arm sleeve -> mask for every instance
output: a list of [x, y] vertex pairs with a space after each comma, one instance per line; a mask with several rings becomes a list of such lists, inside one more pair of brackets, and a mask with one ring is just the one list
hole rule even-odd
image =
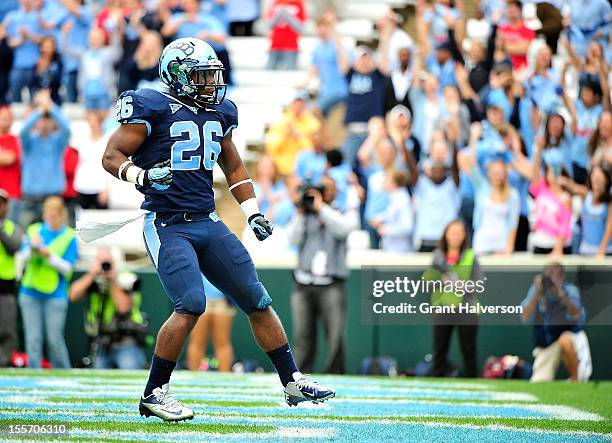
[[468, 176], [473, 186], [475, 191], [478, 192], [485, 185], [486, 181], [485, 176], [484, 178], [481, 168], [476, 160], [473, 165], [469, 172]]
[[34, 126], [41, 116], [41, 112], [37, 109], [28, 116], [24, 122], [22, 127], [20, 131], [20, 137], [23, 150], [26, 151], [30, 148], [29, 142], [30, 140], [30, 132]]
[[509, 198], [508, 224], [508, 230], [517, 229], [520, 215], [520, 197], [517, 190], [511, 187]]
[[[535, 295], [535, 286], [531, 285], [525, 298], [521, 303], [521, 306], [524, 308], [531, 303], [532, 300]], [[526, 323], [533, 323], [535, 318], [535, 317], [538, 307], [536, 306], [530, 318], [524, 321]]]
[[59, 272], [63, 275], [67, 276], [73, 268], [78, 258], [78, 248], [77, 244], [76, 237], [74, 237], [66, 251], [62, 257], [51, 254], [48, 259], [49, 264], [55, 268]]
[[571, 238], [572, 230], [572, 222], [571, 224], [572, 215], [571, 211], [560, 202], [559, 204], [562, 205], [562, 210], [559, 222], [560, 232], [563, 236], [563, 237], [567, 242]]
[[287, 235], [290, 244], [295, 245], [299, 245], [302, 241], [304, 236], [305, 228], [305, 223], [304, 216], [301, 214], [296, 212], [295, 214], [286, 226]]
[[11, 235], [7, 235], [4, 229], [0, 229], [0, 242], [8, 254], [11, 255], [18, 251], [21, 245], [22, 241], [23, 233], [19, 227], [16, 225]]
[[69, 273], [72, 268], [72, 264], [66, 260], [58, 256], [50, 255], [47, 260], [49, 264], [65, 277]]
[[[386, 225], [387, 235], [409, 235], [413, 229], [413, 221], [414, 217], [412, 205], [408, 197], [407, 199], [402, 199], [401, 204], [396, 204], [393, 209], [395, 217], [393, 217], [393, 222]], [[391, 205], [387, 208], [391, 210]]]
[[454, 30], [449, 28], [448, 31], [448, 42], [450, 47], [450, 51], [454, 60], [462, 64], [462, 65], [466, 63], [465, 62], [461, 53], [457, 45], [455, 38], [455, 34]]
[[63, 115], [57, 105], [55, 105], [51, 108], [50, 113], [52, 116], [58, 127], [59, 135], [58, 148], [61, 152], [65, 149], [68, 144], [69, 139], [70, 135], [70, 127], [69, 122]]
[[531, 183], [529, 187], [529, 191], [533, 196], [536, 199], [538, 195], [546, 186], [544, 179], [540, 179], [538, 182], [532, 183]]
[[238, 115], [237, 106], [230, 99], [225, 99], [223, 102], [224, 109], [223, 110], [222, 127], [223, 125], [223, 137], [226, 137], [232, 130], [238, 126]]
[[348, 211], [344, 214], [334, 209], [330, 206], [324, 204], [319, 212], [319, 216], [323, 221], [334, 237], [338, 239], [345, 239], [351, 231], [358, 228], [358, 217], [355, 210]]
[[488, 74], [491, 71], [494, 63], [495, 48], [495, 44], [497, 33], [497, 25], [493, 23], [487, 42], [486, 55], [485, 64], [484, 66]]
[[585, 314], [583, 308], [579, 291], [577, 287], [573, 285], [569, 285], [564, 288], [567, 296], [570, 302], [580, 310], [580, 314], [579, 314], [578, 318], [571, 316], [568, 311], [565, 318], [569, 321], [574, 321], [583, 322]]

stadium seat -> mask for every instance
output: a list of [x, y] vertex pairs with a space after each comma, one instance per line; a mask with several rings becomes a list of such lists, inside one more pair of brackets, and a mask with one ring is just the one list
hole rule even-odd
[[306, 75], [306, 71], [300, 70], [289, 71], [275, 70], [242, 69], [234, 72], [233, 77], [234, 82], [239, 86], [246, 85], [261, 86], [280, 85], [278, 84], [295, 86], [305, 81]]

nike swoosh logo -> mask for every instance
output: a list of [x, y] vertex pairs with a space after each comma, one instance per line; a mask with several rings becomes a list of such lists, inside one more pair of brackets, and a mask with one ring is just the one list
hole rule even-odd
[[181, 414], [181, 412], [176, 412], [169, 410], [161, 408], [161, 411], [166, 412], [170, 414], [176, 415], [177, 416]]

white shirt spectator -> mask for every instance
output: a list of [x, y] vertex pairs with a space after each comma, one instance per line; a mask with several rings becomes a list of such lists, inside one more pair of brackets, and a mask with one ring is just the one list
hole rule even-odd
[[400, 49], [404, 48], [408, 48], [412, 50], [414, 43], [413, 39], [403, 30], [398, 28], [393, 31], [390, 38], [388, 52], [388, 59], [390, 63], [390, 68], [392, 69], [396, 68], [399, 64], [399, 60], [398, 53]]
[[79, 160], [75, 175], [74, 184], [74, 188], [78, 193], [91, 195], [98, 194], [106, 189], [107, 185], [107, 177], [110, 177], [101, 166], [103, 154], [107, 144], [109, 136], [104, 136], [96, 140], [92, 140], [90, 132], [86, 136], [76, 140], [75, 146], [79, 153]]

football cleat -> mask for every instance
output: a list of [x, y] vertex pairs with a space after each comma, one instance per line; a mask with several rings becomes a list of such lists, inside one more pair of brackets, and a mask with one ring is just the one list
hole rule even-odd
[[165, 421], [180, 421], [193, 419], [194, 415], [192, 410], [182, 405], [179, 401], [174, 398], [174, 393], [169, 390], [169, 384], [165, 384], [160, 388], [155, 388], [149, 396], [141, 398], [139, 406], [140, 415], [146, 417], [154, 416], [160, 418]]
[[295, 406], [302, 402], [309, 401], [315, 404], [320, 403], [335, 397], [335, 390], [330, 387], [323, 386], [318, 383], [307, 376], [302, 375], [300, 378], [293, 382], [288, 383], [284, 390], [286, 403], [290, 406]]

